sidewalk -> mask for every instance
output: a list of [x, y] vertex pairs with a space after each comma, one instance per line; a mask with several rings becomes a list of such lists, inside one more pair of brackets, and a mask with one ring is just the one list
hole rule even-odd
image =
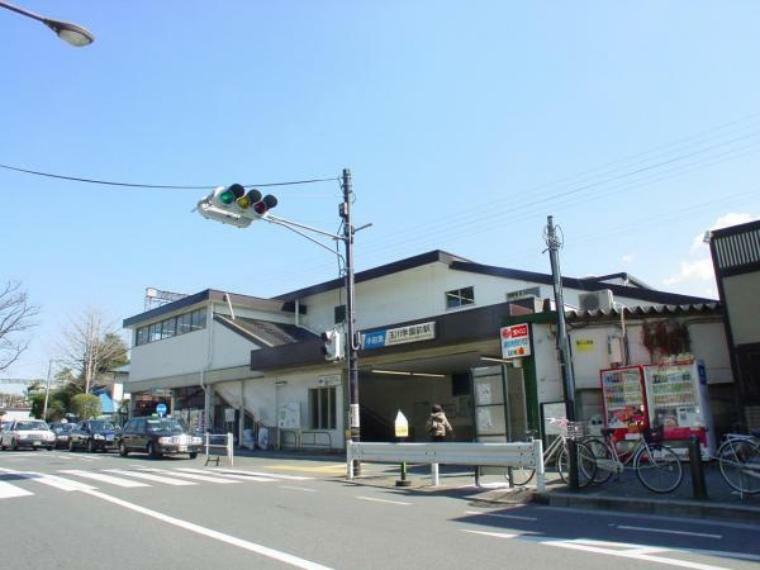
[[727, 519], [746, 522], [760, 523], [760, 495], [741, 497], [727, 485], [714, 464], [705, 464], [705, 475], [708, 499], [699, 501], [692, 498], [692, 483], [688, 464], [684, 464], [684, 478], [680, 486], [673, 493], [660, 495], [652, 492], [641, 485], [632, 471], [626, 471], [619, 480], [612, 479], [603, 486], [594, 486], [574, 492], [570, 491], [555, 473], [547, 473], [546, 492], [538, 493], [534, 486], [520, 487], [509, 489], [503, 477], [497, 474], [487, 475], [481, 478], [481, 487], [476, 486], [472, 470], [454, 466], [440, 466], [440, 486], [432, 487], [429, 465], [413, 465], [409, 471], [410, 487], [402, 488], [396, 487], [395, 481], [400, 477], [398, 466], [374, 464], [364, 464], [365, 470], [363, 475], [354, 480], [353, 484], [395, 488], [401, 491], [459, 496], [474, 501], [501, 504], [518, 504], [531, 502], [559, 507], [610, 510], [635, 513]]

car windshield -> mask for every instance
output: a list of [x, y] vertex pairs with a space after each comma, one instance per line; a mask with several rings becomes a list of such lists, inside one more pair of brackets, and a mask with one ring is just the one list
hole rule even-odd
[[116, 428], [113, 423], [109, 421], [94, 421], [90, 423], [92, 431], [112, 431]]
[[147, 425], [148, 431], [157, 432], [182, 433], [185, 431], [184, 426], [179, 421], [171, 419], [147, 419]]
[[46, 423], [41, 421], [25, 421], [16, 423], [16, 430], [47, 430], [49, 429]]

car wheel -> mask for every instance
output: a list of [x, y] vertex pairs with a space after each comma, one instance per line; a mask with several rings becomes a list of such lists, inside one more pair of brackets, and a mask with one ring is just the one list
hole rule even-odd
[[17, 451], [18, 449], [18, 444], [16, 440], [14, 438], [11, 442], [11, 450], [13, 451]]
[[2, 439], [0, 439], [0, 451], [5, 451], [7, 449], [3, 442], [2, 444]]
[[124, 443], [125, 442], [120, 442], [119, 445], [119, 455], [122, 457], [127, 457], [128, 455], [128, 451]]
[[88, 440], [87, 445], [87, 452], [89, 453], [93, 453], [95, 452], [95, 448], [92, 440]]
[[197, 452], [192, 452], [194, 453], [190, 453], [189, 456], [190, 459], [196, 459], [196, 458], [198, 454]]
[[150, 457], [154, 459], [158, 458], [162, 455], [157, 451], [155, 444], [152, 442], [150, 442], [147, 447], [147, 451]]
[[74, 442], [73, 439], [70, 439], [68, 443], [68, 448], [69, 452], [74, 452], [75, 448]]

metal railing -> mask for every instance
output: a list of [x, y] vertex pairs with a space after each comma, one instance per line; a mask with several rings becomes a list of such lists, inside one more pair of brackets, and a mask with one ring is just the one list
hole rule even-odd
[[349, 481], [354, 479], [354, 461], [364, 461], [386, 463], [426, 463], [431, 465], [432, 482], [434, 487], [440, 485], [438, 468], [439, 464], [478, 466], [491, 466], [535, 469], [537, 490], [542, 493], [545, 489], [543, 454], [542, 442], [539, 438], [531, 442], [503, 443], [459, 443], [455, 442], [407, 443], [347, 442], [347, 474]]

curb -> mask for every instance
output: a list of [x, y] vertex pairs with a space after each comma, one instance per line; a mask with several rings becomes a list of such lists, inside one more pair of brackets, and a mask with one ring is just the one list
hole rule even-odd
[[534, 502], [555, 507], [597, 509], [621, 512], [706, 518], [727, 519], [746, 522], [760, 523], [760, 508], [728, 503], [717, 503], [677, 500], [643, 500], [639, 498], [629, 498], [594, 496], [586, 496], [563, 492], [552, 492], [550, 493], [537, 493], [534, 497]]

